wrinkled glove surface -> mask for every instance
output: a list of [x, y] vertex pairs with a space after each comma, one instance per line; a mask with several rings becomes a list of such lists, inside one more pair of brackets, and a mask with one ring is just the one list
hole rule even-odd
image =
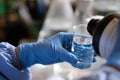
[[31, 74], [30, 70], [26, 68], [27, 69], [19, 70], [19, 66], [15, 53], [15, 49], [14, 51], [15, 47], [8, 43], [4, 42], [3, 42], [1, 43], [0, 44], [0, 79], [11, 80], [31, 80]]

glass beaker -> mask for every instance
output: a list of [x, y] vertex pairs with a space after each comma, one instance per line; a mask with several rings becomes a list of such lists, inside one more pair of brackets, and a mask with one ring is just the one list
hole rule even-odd
[[72, 44], [73, 50], [73, 54], [75, 54], [77, 56], [78, 60], [76, 64], [79, 68], [83, 69], [87, 69], [87, 68], [91, 67], [92, 61], [93, 63], [94, 51], [92, 45], [92, 36], [88, 33], [87, 29], [87, 25], [85, 24], [80, 24], [82, 25], [77, 25], [73, 27], [74, 36], [73, 41], [73, 46]]

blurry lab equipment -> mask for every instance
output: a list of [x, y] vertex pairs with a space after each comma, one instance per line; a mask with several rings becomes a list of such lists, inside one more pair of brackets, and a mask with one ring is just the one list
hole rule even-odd
[[47, 13], [47, 11], [49, 7], [46, 3], [45, 0], [25, 0], [26, 5], [28, 9], [28, 11], [30, 15], [34, 22], [34, 24], [36, 27], [37, 31], [40, 31], [43, 25], [43, 23]]
[[38, 40], [49, 37], [50, 36], [57, 33], [62, 31], [66, 32], [68, 29], [69, 28], [70, 28], [72, 23], [71, 22], [71, 21], [73, 17], [73, 12], [72, 7], [69, 0], [52, 0], [51, 4], [49, 9], [44, 23], [42, 29], [39, 34]]
[[93, 4], [94, 0], [77, 0], [76, 7], [75, 14], [77, 25], [80, 24], [87, 24], [88, 23], [87, 19], [93, 16]]
[[95, 15], [104, 15], [104, 16], [112, 12], [119, 12], [120, 10], [120, 0], [94, 0], [93, 10]]
[[[24, 22], [24, 24], [26, 24], [30, 30], [31, 29], [31, 32], [33, 32], [33, 33], [36, 38], [38, 36], [38, 31], [40, 31], [38, 30], [38, 26], [36, 25], [36, 21], [32, 17], [30, 14], [29, 10], [28, 10], [28, 7], [25, 5], [25, 3], [24, 3], [22, 1], [20, 2], [21, 1], [18, 2], [14, 5], [15, 8], [17, 8], [17, 11], [18, 11], [19, 16], [22, 22]], [[40, 27], [40, 26], [39, 26]], [[40, 29], [40, 28], [39, 29]], [[22, 42], [23, 42], [23, 41]]]
[[32, 25], [33, 23], [32, 17], [31, 16], [26, 5], [22, 2], [17, 2], [19, 3], [16, 3], [14, 7], [17, 8], [18, 8], [18, 12], [22, 20], [24, 20], [25, 23], [28, 24]]

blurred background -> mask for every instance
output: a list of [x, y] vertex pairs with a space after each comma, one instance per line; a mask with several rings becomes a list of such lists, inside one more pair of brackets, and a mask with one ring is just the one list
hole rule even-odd
[[[74, 25], [83, 24], [87, 24], [92, 17], [95, 17], [100, 18], [111, 12], [116, 12], [120, 11], [120, 0], [0, 0], [0, 42], [5, 41], [10, 43], [15, 46], [19, 45], [21, 43], [27, 42], [31, 42], [41, 40], [51, 36], [59, 32], [72, 32], [72, 28]], [[31, 70], [33, 74], [33, 79], [31, 80], [71, 80], [75, 78], [80, 77], [88, 73], [97, 68], [102, 64], [104, 64], [105, 60], [104, 60], [97, 56], [98, 60], [95, 64], [94, 62], [92, 66], [90, 69], [82, 70], [73, 67], [68, 63], [61, 63], [50, 65], [46, 65], [48, 66], [37, 64], [32, 66], [31, 69]]]

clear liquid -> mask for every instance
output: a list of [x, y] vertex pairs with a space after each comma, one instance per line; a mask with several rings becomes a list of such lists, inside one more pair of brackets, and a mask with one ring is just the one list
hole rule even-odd
[[94, 51], [92, 45], [93, 44], [88, 44], [82, 45], [75, 42], [73, 42], [73, 46], [74, 52], [73, 53], [77, 56], [78, 60], [76, 64], [80, 67], [78, 68], [85, 69], [91, 67], [91, 65], [93, 61]]
[[85, 35], [75, 34], [74, 37], [74, 42], [82, 45], [91, 44], [92, 42], [92, 37], [87, 35]]

